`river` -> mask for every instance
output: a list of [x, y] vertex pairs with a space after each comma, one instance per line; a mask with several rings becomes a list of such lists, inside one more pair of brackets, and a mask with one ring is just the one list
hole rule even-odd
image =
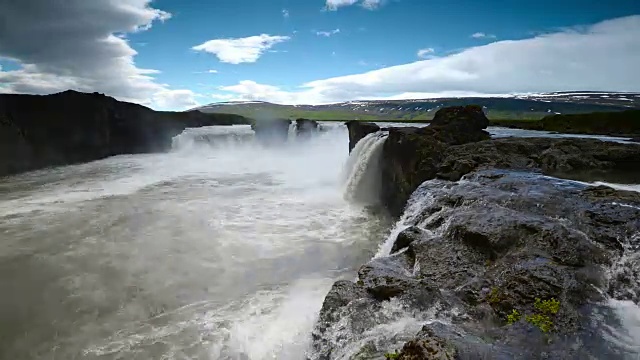
[[[366, 177], [372, 170], [348, 156], [348, 135], [345, 126], [324, 124], [329, 130], [311, 139], [292, 141], [283, 146], [265, 147], [255, 143], [249, 126], [213, 127], [188, 130], [174, 139], [174, 151], [162, 154], [118, 156], [85, 164], [48, 169], [0, 179], [0, 359], [173, 359], [304, 360], [310, 343], [312, 330], [325, 295], [335, 280], [355, 278], [358, 267], [373, 257], [387, 255], [392, 220], [355, 201], [367, 196], [353, 176]], [[637, 307], [622, 302], [619, 308], [629, 317], [634, 334], [638, 334]], [[399, 320], [398, 331], [414, 334], [420, 326], [419, 321]], [[528, 136], [508, 129], [491, 129], [493, 136]], [[380, 149], [370, 145], [369, 157]]]
[[390, 224], [388, 219], [344, 199], [341, 174], [348, 155], [346, 127], [337, 126], [315, 138], [269, 149], [247, 139], [252, 131], [247, 126], [190, 129], [174, 140], [174, 151], [164, 154], [120, 156], [81, 165], [61, 167], [0, 179], [0, 359], [303, 359], [309, 343], [311, 330], [324, 297], [335, 280], [354, 277], [358, 267], [374, 255]]

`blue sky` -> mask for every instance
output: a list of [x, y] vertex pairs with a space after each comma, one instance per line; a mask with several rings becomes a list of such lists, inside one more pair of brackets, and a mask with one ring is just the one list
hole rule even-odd
[[0, 4], [0, 19], [8, 22], [9, 34], [0, 35], [0, 91], [44, 93], [59, 91], [65, 86], [84, 91], [101, 91], [125, 100], [138, 102], [157, 108], [179, 109], [216, 101], [252, 99], [286, 103], [319, 103], [369, 98], [431, 97], [441, 94], [487, 94], [565, 90], [602, 90], [639, 91], [640, 33], [640, 6], [640, 0], [591, 1], [587, 0], [502, 0], [488, 1], [466, 0], [159, 0], [115, 0], [87, 5], [83, 0], [69, 0], [68, 5], [77, 11], [64, 11], [47, 0], [23, 0], [31, 6]]

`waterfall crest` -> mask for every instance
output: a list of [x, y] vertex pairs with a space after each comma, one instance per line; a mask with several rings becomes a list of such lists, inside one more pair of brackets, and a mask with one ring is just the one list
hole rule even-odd
[[380, 184], [380, 162], [383, 146], [388, 134], [387, 132], [381, 131], [369, 134], [359, 141], [352, 151], [347, 161], [343, 170], [344, 196], [348, 200], [370, 204], [375, 204], [379, 202]]

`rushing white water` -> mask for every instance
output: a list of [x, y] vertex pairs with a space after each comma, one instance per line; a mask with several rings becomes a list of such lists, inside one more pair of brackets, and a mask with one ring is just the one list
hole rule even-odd
[[344, 199], [340, 175], [348, 154], [346, 128], [339, 126], [309, 139], [266, 148], [254, 142], [247, 126], [189, 129], [175, 139], [173, 153], [120, 156], [80, 165], [51, 169], [0, 179], [0, 319], [0, 359], [252, 359], [304, 359], [309, 343], [311, 331], [325, 295], [335, 280], [354, 277], [358, 267], [372, 257], [379, 242], [389, 228], [388, 220]]
[[384, 143], [388, 134], [382, 131], [369, 134], [356, 143], [343, 170], [343, 180], [345, 184], [344, 194], [348, 200], [355, 201], [367, 204], [374, 204], [378, 202], [380, 190], [380, 160]]

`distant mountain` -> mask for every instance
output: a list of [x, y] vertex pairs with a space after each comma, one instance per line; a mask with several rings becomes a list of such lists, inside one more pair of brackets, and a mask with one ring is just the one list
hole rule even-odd
[[561, 92], [495, 97], [439, 98], [412, 100], [363, 100], [321, 105], [282, 105], [259, 101], [249, 101], [214, 103], [194, 109], [204, 112], [236, 114], [254, 118], [306, 118], [320, 120], [349, 120], [353, 119], [366, 120], [429, 120], [439, 108], [459, 105], [476, 104], [484, 107], [488, 117], [492, 119], [538, 119], [551, 114], [567, 114], [640, 109], [640, 93], [625, 93], [581, 91], [579, 92]]

